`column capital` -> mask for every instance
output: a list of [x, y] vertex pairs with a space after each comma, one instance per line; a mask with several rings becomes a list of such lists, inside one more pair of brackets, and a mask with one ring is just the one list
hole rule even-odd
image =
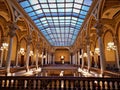
[[103, 24], [99, 21], [98, 21], [95, 26], [97, 35], [100, 37], [102, 36], [104, 32], [103, 29]]
[[17, 22], [8, 22], [7, 24], [10, 30], [17, 30], [18, 28], [17, 24], [15, 23]]
[[40, 47], [40, 43], [37, 43], [36, 45], [36, 49], [39, 49]]
[[32, 41], [32, 39], [30, 35], [28, 35], [27, 38], [27, 44], [30, 45]]
[[17, 33], [15, 32], [18, 28], [17, 24], [14, 22], [8, 22], [7, 25], [9, 29], [9, 33], [10, 37], [12, 37]]
[[89, 45], [90, 43], [90, 37], [88, 35], [84, 38], [86, 39], [86, 44]]

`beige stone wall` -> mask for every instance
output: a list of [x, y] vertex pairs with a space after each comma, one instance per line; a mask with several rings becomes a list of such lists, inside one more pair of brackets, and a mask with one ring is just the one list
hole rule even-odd
[[70, 58], [70, 55], [69, 50], [65, 49], [59, 49], [55, 51], [55, 62], [58, 61], [56, 62], [61, 62], [61, 58], [59, 57], [64, 56], [65, 57], [64, 60], [66, 62], [68, 62]]

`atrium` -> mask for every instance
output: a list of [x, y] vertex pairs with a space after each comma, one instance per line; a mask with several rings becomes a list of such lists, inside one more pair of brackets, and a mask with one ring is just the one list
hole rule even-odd
[[120, 0], [0, 0], [0, 89], [25, 90], [95, 90], [99, 89], [104, 90], [110, 90], [114, 89], [116, 90], [120, 88], [120, 26]]

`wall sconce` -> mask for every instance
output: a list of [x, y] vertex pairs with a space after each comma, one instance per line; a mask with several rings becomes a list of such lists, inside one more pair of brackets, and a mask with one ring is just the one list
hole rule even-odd
[[26, 54], [25, 53], [25, 52], [24, 48], [20, 48], [19, 54], [20, 53], [22, 55]]
[[90, 55], [93, 56], [95, 54], [91, 51], [90, 50]]
[[116, 50], [116, 45], [115, 47], [114, 42], [108, 42], [107, 46], [107, 50], [110, 50], [108, 51], [112, 50]]
[[42, 58], [42, 54], [38, 54], [38, 57]]
[[1, 50], [8, 50], [8, 43], [2, 43], [2, 45], [0, 49]]
[[100, 55], [100, 51], [99, 48], [95, 48], [95, 53], [98, 55]]
[[33, 56], [34, 55], [32, 50], [31, 52], [30, 50], [29, 56]]
[[87, 57], [87, 53], [85, 53], [84, 52], [83, 57]]
[[82, 58], [82, 55], [79, 55], [79, 58]]
[[43, 58], [46, 58], [46, 55], [43, 55]]
[[43, 54], [43, 58], [46, 58], [46, 51], [44, 47]]

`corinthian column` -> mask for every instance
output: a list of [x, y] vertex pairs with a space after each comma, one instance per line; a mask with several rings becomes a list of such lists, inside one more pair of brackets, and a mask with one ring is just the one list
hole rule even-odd
[[36, 69], [38, 69], [38, 50], [40, 45], [38, 43], [36, 46]]
[[103, 33], [103, 27], [102, 23], [98, 22], [95, 26], [98, 37], [98, 41], [100, 52], [100, 60], [101, 72], [102, 76], [104, 72], [104, 70], [105, 66], [104, 68], [105, 64], [105, 58], [104, 49], [102, 37]]
[[16, 64], [15, 62], [17, 68], [18, 65], [18, 61], [19, 57], [20, 46], [20, 43], [18, 43], [17, 48], [16, 60]]
[[118, 37], [114, 36], [114, 40], [116, 48], [115, 47], [115, 52], [117, 64], [117, 67], [120, 71], [120, 67], [119, 58], [118, 48], [117, 44], [118, 46], [117, 42], [117, 38]]
[[88, 65], [88, 71], [90, 71], [91, 64], [90, 53], [90, 40], [89, 36], [86, 36], [86, 40], [87, 48], [87, 53]]
[[26, 59], [26, 70], [28, 73], [29, 69], [29, 59], [30, 55], [29, 57], [30, 50], [30, 48], [31, 40], [32, 40], [30, 36], [28, 36], [27, 39], [27, 46]]
[[15, 23], [11, 22], [9, 24], [8, 22], [9, 32], [10, 37], [9, 44], [8, 51], [6, 63], [6, 75], [9, 75], [10, 73], [10, 66], [11, 62], [12, 48], [13, 42], [13, 38], [15, 34], [16, 29], [18, 29], [17, 25]]

